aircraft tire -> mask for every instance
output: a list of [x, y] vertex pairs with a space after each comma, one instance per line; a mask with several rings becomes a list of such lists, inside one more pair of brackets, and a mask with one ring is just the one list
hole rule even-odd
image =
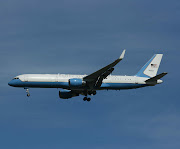
[[92, 91], [94, 92], [91, 94], [96, 95], [96, 91]]
[[87, 98], [88, 103], [91, 99], [92, 98]]

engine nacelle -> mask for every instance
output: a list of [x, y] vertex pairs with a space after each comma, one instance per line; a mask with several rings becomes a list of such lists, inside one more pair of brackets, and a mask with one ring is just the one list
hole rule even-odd
[[71, 78], [73, 79], [69, 79], [69, 86], [72, 87], [80, 87], [85, 86], [86, 82], [79, 78]]
[[63, 99], [66, 99], [71, 98], [77, 96], [79, 96], [79, 94], [74, 93], [71, 91], [63, 90], [65, 91], [59, 91], [59, 97]]

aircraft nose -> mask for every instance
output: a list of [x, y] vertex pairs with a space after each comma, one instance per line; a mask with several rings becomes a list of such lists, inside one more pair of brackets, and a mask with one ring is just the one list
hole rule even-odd
[[7, 84], [10, 86], [16, 87], [20, 87], [22, 85], [20, 80], [18, 79], [14, 79], [12, 80]]
[[13, 81], [11, 80], [8, 84], [9, 86], [13, 86]]

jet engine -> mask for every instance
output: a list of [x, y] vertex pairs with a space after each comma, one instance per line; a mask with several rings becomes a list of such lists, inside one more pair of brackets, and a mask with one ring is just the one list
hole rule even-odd
[[59, 91], [59, 97], [63, 99], [66, 99], [71, 98], [77, 96], [79, 96], [79, 94], [75, 93], [71, 92], [73, 91], [64, 90], [63, 91]]
[[86, 82], [79, 78], [71, 78], [73, 79], [69, 79], [69, 86], [72, 87], [80, 87], [85, 86]]

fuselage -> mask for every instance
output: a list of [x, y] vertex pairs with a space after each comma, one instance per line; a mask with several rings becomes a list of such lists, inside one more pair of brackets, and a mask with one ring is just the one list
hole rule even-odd
[[85, 101], [89, 101], [92, 99], [87, 96], [90, 95], [96, 95], [98, 89], [99, 90], [115, 90], [132, 89], [155, 85], [163, 82], [163, 81], [159, 79], [161, 78], [167, 74], [166, 72], [156, 75], [162, 58], [162, 54], [155, 54], [140, 70], [135, 76], [129, 76], [111, 75], [114, 70], [115, 65], [116, 65], [124, 58], [125, 50], [123, 50], [123, 51], [119, 58], [115, 60], [115, 61], [96, 71], [88, 75], [83, 75], [61, 74], [25, 74], [17, 76], [7, 84], [11, 85], [10, 86], [16, 87], [20, 87], [26, 89], [27, 96], [30, 97], [29, 88], [61, 88], [61, 90], [59, 90], [59, 97], [62, 99], [67, 99], [81, 95], [86, 96], [82, 99]]
[[[80, 75], [62, 74], [26, 74], [17, 76], [12, 80], [9, 83], [10, 86], [28, 88], [59, 88], [68, 89], [72, 89], [74, 88], [69, 85], [69, 80], [75, 78], [80, 79], [84, 80], [82, 79], [87, 75]], [[129, 89], [143, 87], [148, 86], [145, 81], [149, 78], [144, 77], [130, 76], [108, 75], [103, 81], [100, 87], [96, 88], [94, 88], [95, 90], [112, 89], [116, 90], [125, 89]], [[85, 85], [77, 87], [76, 86], [76, 90], [81, 90], [85, 89], [89, 90], [91, 88], [89, 88]], [[162, 81], [158, 79], [158, 83], [162, 83]]]

